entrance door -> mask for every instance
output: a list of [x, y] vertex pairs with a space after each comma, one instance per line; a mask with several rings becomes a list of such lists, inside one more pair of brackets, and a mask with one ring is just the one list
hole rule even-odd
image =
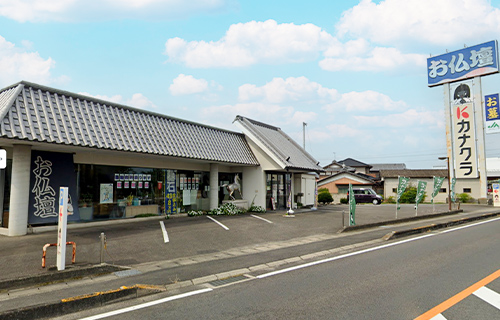
[[270, 174], [267, 174], [267, 187], [266, 202], [267, 210], [287, 210], [287, 196], [289, 195], [291, 188], [291, 174], [281, 173], [274, 173]]

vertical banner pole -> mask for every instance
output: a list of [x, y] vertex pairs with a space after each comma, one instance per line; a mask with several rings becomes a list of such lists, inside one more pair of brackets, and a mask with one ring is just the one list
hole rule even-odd
[[58, 271], [65, 270], [66, 243], [67, 227], [67, 216], [68, 194], [68, 187], [60, 187], [59, 210], [58, 230], [57, 253], [57, 267]]

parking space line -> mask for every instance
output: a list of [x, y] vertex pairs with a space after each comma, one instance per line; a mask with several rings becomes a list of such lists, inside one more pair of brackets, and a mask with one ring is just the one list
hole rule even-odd
[[216, 223], [226, 230], [228, 230], [230, 229], [215, 219], [209, 216], [206, 217], [208, 218]]
[[500, 309], [500, 294], [486, 287], [481, 287], [481, 288], [474, 292], [473, 294], [484, 301], [497, 308], [498, 309]]
[[168, 233], [167, 233], [164, 223], [164, 221], [160, 221], [160, 223], [163, 235], [164, 241], [164, 243], [168, 243], [169, 241]]
[[426, 320], [431, 319], [441, 313], [450, 308], [456, 304], [469, 296], [481, 288], [500, 277], [500, 269], [495, 272], [481, 280], [472, 285], [466, 289], [433, 308], [413, 320]]
[[264, 221], [268, 223], [273, 224], [273, 222], [264, 218], [251, 214], [250, 216]]

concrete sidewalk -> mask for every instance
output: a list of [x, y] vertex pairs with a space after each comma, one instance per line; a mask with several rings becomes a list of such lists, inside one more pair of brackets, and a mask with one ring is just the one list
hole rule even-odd
[[[396, 220], [395, 205], [358, 205], [356, 212], [357, 225], [374, 225], [371, 229], [339, 234], [347, 220], [344, 214], [349, 210], [347, 205], [328, 206], [320, 207], [315, 211], [306, 210], [296, 211], [294, 218], [286, 217], [286, 212], [272, 212], [255, 215], [268, 221], [255, 219], [248, 214], [240, 216], [220, 216], [215, 218], [230, 228], [226, 231], [203, 216], [197, 217], [178, 216], [167, 219], [160, 217], [92, 223], [72, 226], [68, 232], [68, 241], [74, 241], [77, 245], [75, 265], [71, 265], [71, 249], [67, 255], [67, 271], [57, 271], [55, 267], [55, 248], [48, 248], [46, 269], [41, 267], [42, 249], [44, 244], [56, 242], [57, 230], [34, 229], [35, 233], [22, 237], [0, 237], [0, 250], [2, 257], [0, 264], [0, 312], [27, 307], [36, 304], [48, 304], [61, 299], [143, 283], [147, 283], [169, 289], [222, 279], [231, 275], [258, 268], [275, 268], [286, 263], [298, 262], [307, 258], [314, 258], [320, 248], [328, 248], [320, 251], [333, 253], [381, 242], [383, 236], [389, 233], [421, 228], [431, 224], [444, 223], [466, 218], [477, 218], [489, 213], [500, 211], [490, 206], [469, 205], [461, 206], [463, 211], [448, 215], [440, 215], [449, 208], [442, 205], [419, 205], [419, 216], [427, 216], [424, 220], [412, 221], [407, 219], [415, 217], [415, 211], [412, 205], [403, 205]], [[101, 251], [99, 236], [102, 231], [106, 234], [105, 266], [100, 264]], [[162, 235], [159, 220], [165, 225], [170, 239], [167, 243]], [[148, 278], [148, 275], [163, 272], [161, 280]]]

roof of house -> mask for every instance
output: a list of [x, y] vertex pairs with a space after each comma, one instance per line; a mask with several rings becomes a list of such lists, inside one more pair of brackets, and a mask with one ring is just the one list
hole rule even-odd
[[318, 183], [318, 187], [329, 183], [334, 182], [343, 178], [346, 178], [359, 183], [366, 184], [375, 184], [376, 182], [374, 178], [363, 174], [354, 173], [345, 171], [344, 171], [333, 175], [322, 178], [316, 183]]
[[264, 149], [267, 154], [271, 155], [272, 159], [283, 169], [293, 169], [320, 172], [324, 171], [317, 161], [290, 137], [279, 128], [241, 116], [237, 116], [234, 121], [240, 125], [246, 136], [253, 140], [259, 147]]
[[397, 178], [401, 176], [412, 178], [432, 178], [433, 176], [442, 177], [448, 177], [448, 169], [405, 169], [403, 170], [380, 170], [380, 174], [381, 178]]
[[83, 95], [59, 90], [32, 83], [22, 81], [9, 87], [0, 90], [0, 138], [15, 139], [93, 148], [151, 154], [243, 165], [259, 165], [243, 134], [178, 119]]
[[371, 165], [367, 164], [351, 158], [346, 158], [346, 159], [339, 161], [337, 163], [344, 164], [347, 166], [354, 167], [367, 167], [371, 168]]
[[380, 164], [371, 164], [371, 168], [370, 171], [374, 171], [372, 172], [383, 170], [402, 170], [406, 169], [406, 165], [403, 163], [382, 163]]

